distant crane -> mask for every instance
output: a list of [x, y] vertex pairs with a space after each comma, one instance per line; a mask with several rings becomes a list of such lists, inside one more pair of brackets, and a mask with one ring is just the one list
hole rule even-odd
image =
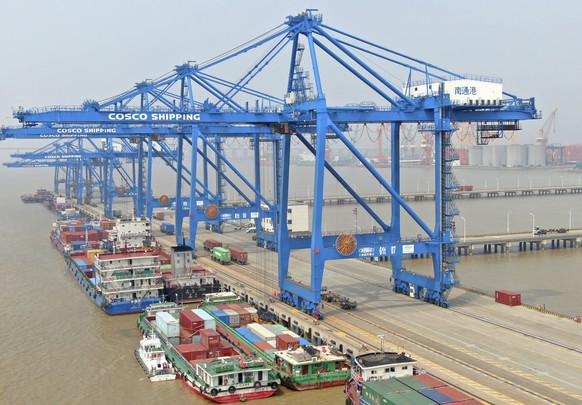
[[556, 114], [559, 108], [556, 108], [550, 115], [541, 128], [540, 128], [538, 136], [535, 141], [547, 146], [550, 133], [555, 133], [555, 128]]

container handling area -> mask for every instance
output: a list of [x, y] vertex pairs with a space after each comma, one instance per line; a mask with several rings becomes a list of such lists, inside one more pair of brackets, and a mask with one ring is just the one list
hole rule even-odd
[[[455, 201], [462, 197], [477, 198], [477, 190], [462, 189], [452, 170], [459, 158], [451, 140], [462, 124], [477, 123], [476, 144], [483, 145], [521, 127], [521, 121], [542, 118], [533, 97], [513, 95], [510, 83], [476, 74], [460, 74], [327, 25], [316, 9], [289, 16], [274, 29], [208, 61], [183, 63], [156, 79], [139, 81], [126, 92], [98, 101], [89, 98], [80, 106], [20, 107], [12, 113], [18, 125], [0, 128], [0, 139], [24, 141], [50, 138], [53, 142], [31, 153], [17, 154], [11, 167], [55, 167], [54, 193], [84, 206], [101, 207], [106, 218], [141, 217], [160, 222], [161, 237], [189, 247], [198, 260], [216, 271], [224, 289], [243, 294], [243, 298], [313, 343], [327, 343], [352, 357], [364, 351], [383, 351], [384, 338], [389, 336], [395, 346], [406, 345], [424, 367], [448, 375], [458, 385], [496, 403], [529, 403], [582, 401], [577, 384], [550, 358], [545, 373], [565, 380], [563, 387], [532, 371], [541, 369], [524, 350], [524, 338], [535, 336], [532, 351], [579, 357], [582, 353], [570, 327], [559, 328], [555, 320], [543, 318], [549, 331], [558, 331], [560, 343], [526, 323], [542, 315], [522, 307], [520, 294], [499, 289], [493, 301], [466, 295], [454, 288], [460, 284], [456, 268], [460, 253], [471, 249], [459, 237], [456, 221], [460, 214]], [[406, 125], [417, 125], [418, 131], [431, 137], [431, 178], [434, 190], [429, 197], [411, 197], [431, 205], [429, 210], [416, 210], [401, 188], [407, 182], [399, 152]], [[331, 181], [354, 205], [355, 226], [350, 231], [325, 231], [326, 182]], [[376, 126], [388, 134], [390, 158], [370, 160], [349, 136], [355, 125]], [[345, 161], [330, 156], [330, 143], [341, 149], [386, 199], [375, 205], [343, 177], [338, 169]], [[349, 294], [329, 285], [341, 298], [328, 301], [323, 278], [332, 274], [358, 294], [357, 301], [341, 299]], [[163, 180], [176, 185], [171, 195], [156, 195], [152, 189], [159, 162], [173, 174]], [[337, 80], [327, 72], [341, 72], [352, 93], [362, 98], [346, 105], [337, 93]], [[225, 226], [234, 222], [252, 224], [253, 232], [240, 232], [254, 247], [224, 234]], [[430, 259], [430, 275], [409, 271], [402, 262], [414, 256]], [[292, 201], [292, 177], [301, 176], [309, 195], [307, 203]], [[299, 173], [292, 154], [298, 150], [311, 164], [311, 176]], [[363, 211], [371, 219], [374, 232], [363, 232], [357, 221]], [[406, 220], [420, 229], [417, 238], [411, 239], [401, 231]], [[176, 333], [176, 320], [160, 318], [159, 325], [169, 334]], [[384, 273], [365, 261], [373, 257], [389, 265]], [[380, 307], [388, 292], [399, 309]], [[311, 205], [311, 219], [307, 219], [298, 205]], [[238, 158], [242, 149], [251, 151], [251, 159]], [[502, 360], [520, 354], [522, 364]], [[272, 293], [250, 289], [260, 283]], [[405, 83], [393, 82], [393, 77], [407, 77]], [[550, 240], [566, 243], [566, 235], [560, 236]], [[270, 259], [261, 261], [257, 249]], [[206, 344], [216, 337], [205, 334]], [[491, 353], [479, 351], [488, 344]], [[379, 393], [370, 388], [370, 399]], [[469, 343], [462, 336], [475, 336]]]

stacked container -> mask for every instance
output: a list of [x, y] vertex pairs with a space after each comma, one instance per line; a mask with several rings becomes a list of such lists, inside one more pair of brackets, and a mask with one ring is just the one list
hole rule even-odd
[[156, 315], [156, 325], [165, 336], [169, 338], [174, 337], [180, 337], [179, 326], [179, 321], [170, 314], [166, 312], [157, 312]]
[[193, 309], [192, 312], [201, 318], [204, 322], [204, 329], [216, 329], [216, 321], [209, 313], [202, 309]]
[[283, 334], [276, 335], [276, 348], [279, 350], [286, 350], [299, 348], [299, 341], [288, 334], [282, 333]]
[[264, 341], [270, 343], [273, 347], [276, 343], [276, 335], [272, 332], [262, 325], [257, 323], [252, 323], [247, 325], [247, 328], [252, 332], [259, 337]]

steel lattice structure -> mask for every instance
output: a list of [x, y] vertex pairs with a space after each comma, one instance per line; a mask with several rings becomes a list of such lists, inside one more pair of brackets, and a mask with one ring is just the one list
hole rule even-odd
[[[366, 256], [387, 257], [391, 263], [395, 291], [444, 306], [450, 289], [457, 285], [454, 218], [458, 213], [450, 193], [458, 186], [451, 168], [456, 157], [450, 140], [458, 122], [478, 122], [479, 140], [501, 137], [504, 131], [519, 129], [519, 120], [539, 118], [533, 98], [523, 99], [503, 91], [499, 80], [458, 74], [326, 25], [317, 10], [307, 10], [299, 15], [288, 17], [283, 24], [231, 51], [203, 63], [188, 62], [157, 79], [143, 81], [124, 93], [99, 102], [89, 101], [78, 107], [55, 107], [17, 110], [14, 115], [24, 126], [19, 129], [4, 129], [5, 138], [15, 131], [29, 132], [41, 125], [74, 129], [79, 127], [116, 128], [117, 133], [132, 131], [137, 143], [138, 160], [147, 161], [151, 173], [152, 135], [159, 134], [176, 138], [177, 147], [173, 160], [177, 175], [176, 192], [179, 207], [183, 179], [191, 179], [189, 210], [178, 215], [176, 227], [179, 235], [184, 216], [190, 219], [189, 243], [194, 244], [198, 222], [204, 221], [219, 230], [221, 221], [237, 218], [273, 218], [277, 228], [272, 247], [278, 250], [279, 287], [282, 300], [310, 314], [317, 314], [325, 263], [330, 260], [351, 259]], [[420, 131], [434, 133], [435, 187], [434, 223], [429, 224], [401, 197], [400, 128], [402, 123], [417, 123]], [[311, 235], [291, 238], [287, 226], [292, 139], [296, 139], [315, 156]], [[331, 176], [357, 201], [377, 225], [373, 234], [345, 233], [324, 236], [321, 230], [325, 176]], [[390, 216], [385, 218], [363, 200], [326, 159], [326, 141], [332, 138], [340, 142], [392, 198]], [[391, 124], [391, 178], [384, 178], [351, 141], [345, 132], [354, 124]], [[225, 155], [223, 141], [232, 137], [248, 138], [254, 149], [254, 176], [249, 178]], [[309, 285], [298, 283], [289, 277], [290, 254], [294, 249], [309, 249], [311, 258], [311, 279]], [[273, 151], [274, 198], [270, 199], [263, 191], [259, 149], [260, 142], [269, 142]], [[432, 258], [433, 274], [429, 277], [407, 272], [402, 260], [412, 254], [426, 254]], [[351, 94], [366, 94], [373, 102], [333, 106], [333, 97], [347, 85]], [[408, 215], [424, 233], [415, 241], [405, 241], [401, 231], [401, 215]], [[228, 186], [244, 197], [245, 207], [233, 207], [225, 204], [224, 188]], [[139, 212], [152, 204], [151, 194], [136, 204]], [[189, 146], [194, 151], [190, 163], [184, 160], [184, 147]], [[330, 73], [343, 75], [341, 80], [332, 78], [324, 85]], [[397, 85], [387, 77], [405, 77]], [[209, 171], [215, 174], [215, 185], [209, 183]], [[239, 179], [239, 184], [226, 174], [226, 169]], [[225, 72], [235, 72], [230, 79]], [[248, 70], [240, 68], [250, 62]]]

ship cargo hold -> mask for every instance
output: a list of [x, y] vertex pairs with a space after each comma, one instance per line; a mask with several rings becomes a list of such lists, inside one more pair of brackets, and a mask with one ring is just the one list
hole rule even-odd
[[[147, 316], [148, 310], [138, 318], [139, 331], [144, 335], [152, 334], [159, 339], [165, 356], [177, 371], [178, 376], [188, 389], [213, 402], [221, 403], [240, 402], [268, 397], [276, 392], [280, 382], [272, 368], [262, 359], [254, 354], [248, 355], [239, 353], [234, 346], [221, 337], [212, 326], [217, 326], [214, 320], [201, 309], [185, 310], [178, 313], [155, 311], [155, 320]], [[166, 333], [173, 335], [177, 334], [181, 337], [167, 336]]]

